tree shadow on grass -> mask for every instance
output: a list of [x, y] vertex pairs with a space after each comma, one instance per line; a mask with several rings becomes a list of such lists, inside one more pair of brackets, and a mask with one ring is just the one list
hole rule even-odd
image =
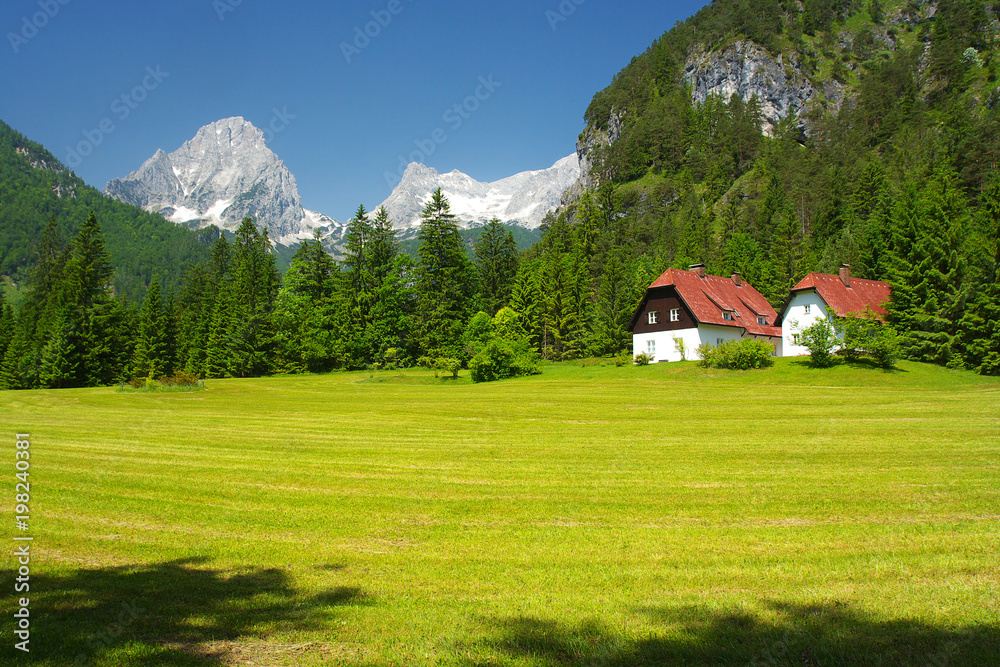
[[[810, 605], [770, 603], [778, 620], [767, 620], [742, 612], [720, 613], [697, 607], [642, 610], [642, 614], [670, 628], [661, 634], [637, 640], [620, 635], [597, 622], [570, 627], [557, 621], [526, 617], [498, 619], [491, 622], [496, 634], [482, 641], [480, 648], [507, 658], [554, 667], [586, 666], [623, 667], [654, 665], [910, 665], [941, 667], [949, 665], [1000, 665], [1000, 626], [940, 627], [908, 619], [878, 620], [840, 604]], [[480, 661], [469, 664], [483, 666], [497, 663]]]
[[860, 357], [852, 360], [842, 356], [834, 356], [831, 366], [823, 367], [813, 365], [808, 357], [796, 358], [791, 363], [796, 366], [810, 370], [819, 372], [824, 371], [836, 366], [845, 366], [850, 368], [890, 374], [907, 374], [911, 371], [906, 370], [895, 365], [889, 368], [885, 368], [881, 366], [873, 359], [865, 357]]
[[[66, 575], [31, 574], [29, 593], [4, 594], [4, 609], [15, 609], [19, 597], [29, 597], [31, 622], [30, 657], [33, 663], [62, 665], [222, 665], [228, 652], [227, 644], [263, 639], [271, 632], [283, 630], [307, 630], [319, 628], [339, 608], [370, 603], [368, 596], [358, 588], [336, 587], [308, 597], [295, 590], [286, 572], [273, 568], [210, 569], [203, 557], [138, 566], [80, 569]], [[12, 645], [16, 639], [3, 648], [6, 655], [21, 655]], [[13, 570], [6, 570], [4, 579], [10, 581], [17, 575]]]

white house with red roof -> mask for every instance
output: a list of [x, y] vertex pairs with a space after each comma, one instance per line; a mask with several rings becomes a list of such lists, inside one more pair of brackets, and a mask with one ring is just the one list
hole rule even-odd
[[777, 317], [777, 323], [781, 328], [783, 356], [809, 355], [809, 349], [799, 344], [799, 335], [802, 330], [810, 326], [819, 319], [827, 317], [827, 308], [840, 317], [852, 315], [861, 317], [868, 309], [883, 322], [886, 315], [885, 305], [889, 300], [892, 288], [884, 282], [851, 277], [849, 265], [844, 264], [837, 275], [815, 273], [809, 274], [794, 287]]
[[767, 341], [775, 347], [775, 356], [781, 356], [782, 330], [776, 325], [777, 313], [764, 297], [736, 274], [728, 278], [706, 274], [703, 265], [693, 265], [690, 270], [669, 269], [651, 284], [630, 323], [634, 354], [647, 353], [656, 361], [680, 361], [683, 357], [689, 360], [699, 359], [697, 348], [704, 343], [718, 345], [726, 341], [750, 338]]

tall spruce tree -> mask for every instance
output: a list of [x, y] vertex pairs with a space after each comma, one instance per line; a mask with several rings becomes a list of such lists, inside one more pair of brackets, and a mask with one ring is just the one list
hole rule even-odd
[[229, 373], [237, 377], [250, 377], [262, 375], [271, 370], [274, 340], [272, 313], [281, 280], [270, 245], [266, 228], [261, 232], [250, 217], [244, 219], [236, 232], [232, 262], [230, 337]]
[[383, 205], [376, 211], [372, 226], [372, 241], [370, 245], [370, 262], [373, 285], [380, 289], [384, 280], [394, 269], [395, 259], [399, 252], [395, 229], [387, 211]]
[[418, 335], [423, 349], [429, 356], [460, 358], [463, 353], [462, 341], [465, 323], [470, 319], [476, 283], [474, 269], [466, 253], [463, 242], [449, 204], [439, 187], [422, 212], [422, 221], [418, 236], [420, 242], [416, 270]]
[[87, 386], [107, 384], [118, 378], [114, 364], [122, 358], [124, 341], [117, 334], [115, 316], [120, 313], [113, 307], [111, 295], [113, 269], [104, 244], [103, 235], [95, 214], [91, 212], [71, 243], [69, 256], [64, 269], [64, 288], [66, 296], [66, 307], [61, 319], [63, 334], [50, 338], [49, 345], [64, 344], [70, 347], [50, 353], [50, 358], [65, 357], [68, 361], [63, 367], [72, 369], [76, 377], [60, 379], [61, 386]]
[[912, 360], [943, 364], [950, 363], [956, 350], [958, 321], [963, 317], [964, 301], [962, 286], [965, 269], [965, 261], [961, 252], [967, 212], [949, 173], [941, 169], [919, 189], [915, 216], [912, 210], [903, 212], [890, 274], [892, 294], [888, 310], [889, 320], [900, 333], [901, 355]]
[[172, 326], [164, 309], [159, 282], [155, 279], [148, 289], [140, 314], [138, 332], [132, 366], [132, 372], [137, 377], [149, 377], [158, 378], [171, 373], [172, 367], [170, 334]]
[[532, 349], [541, 353], [545, 333], [544, 310], [544, 302], [534, 267], [528, 267], [522, 266], [516, 278], [512, 291], [510, 302], [510, 308], [517, 313], [517, 322], [522, 332], [529, 342]]
[[348, 224], [345, 237], [344, 256], [343, 263], [349, 272], [349, 280], [351, 287], [355, 294], [362, 295], [361, 301], [367, 301], [372, 291], [372, 256], [374, 236], [374, 227], [363, 204], [358, 207], [355, 214]]
[[493, 218], [484, 228], [473, 248], [480, 282], [480, 304], [484, 311], [492, 317], [509, 302], [512, 288], [517, 274], [518, 262], [516, 243], [511, 231], [505, 230], [498, 218]]

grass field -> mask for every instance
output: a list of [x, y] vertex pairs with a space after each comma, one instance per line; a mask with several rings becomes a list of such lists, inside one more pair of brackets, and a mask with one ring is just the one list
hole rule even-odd
[[[1000, 381], [909, 362], [892, 374], [850, 365], [814, 371], [792, 358], [765, 372], [708, 371], [689, 363], [620, 368], [580, 362], [546, 366], [542, 376], [483, 385], [439, 379], [423, 371], [342, 374], [208, 382], [205, 392], [129, 393], [101, 389], [0, 393], [8, 473], [0, 494], [13, 545], [14, 432], [31, 433], [31, 663], [46, 665], [327, 665], [905, 664], [938, 666], [1000, 663]], [[13, 558], [7, 557], [2, 595], [5, 611], [15, 609]], [[13, 620], [2, 621], [3, 662], [13, 664]]]

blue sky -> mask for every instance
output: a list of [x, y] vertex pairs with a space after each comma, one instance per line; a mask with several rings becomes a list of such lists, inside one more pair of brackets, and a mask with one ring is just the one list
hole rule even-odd
[[206, 123], [240, 114], [262, 129], [275, 129], [267, 144], [295, 174], [305, 206], [345, 221], [361, 202], [372, 208], [386, 198], [402, 161], [415, 157], [440, 171], [459, 169], [484, 182], [547, 166], [573, 152], [588, 103], [623, 67], [673, 24], [693, 14], [704, 2], [553, 0], [484, 3], [453, 0], [383, 0], [348, 2], [237, 0], [107, 0], [5, 0], [0, 7], [0, 119], [47, 148], [96, 188], [137, 168], [159, 148], [172, 152]]

